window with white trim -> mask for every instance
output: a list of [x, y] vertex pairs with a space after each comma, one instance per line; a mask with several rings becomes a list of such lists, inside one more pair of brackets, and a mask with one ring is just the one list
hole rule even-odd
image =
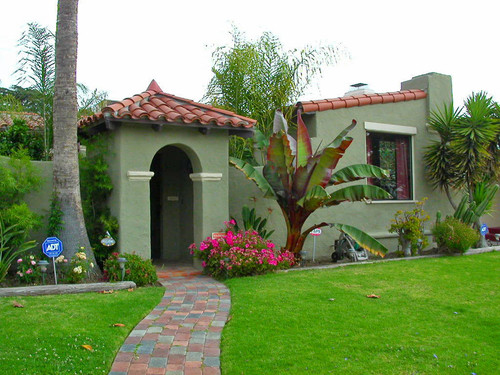
[[383, 179], [368, 179], [368, 183], [380, 187], [388, 192], [393, 196], [392, 200], [413, 200], [414, 195], [413, 188], [412, 142], [412, 137], [416, 132], [416, 128], [403, 126], [373, 123], [365, 123], [366, 134], [367, 162], [369, 164], [378, 166], [389, 171], [389, 178]]

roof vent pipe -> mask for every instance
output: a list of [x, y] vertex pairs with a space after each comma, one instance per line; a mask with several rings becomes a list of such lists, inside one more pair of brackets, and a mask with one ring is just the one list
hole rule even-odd
[[345, 93], [345, 96], [352, 96], [368, 94], [374, 94], [375, 92], [365, 83], [355, 83], [357, 84], [353, 84], [350, 86], [350, 90]]

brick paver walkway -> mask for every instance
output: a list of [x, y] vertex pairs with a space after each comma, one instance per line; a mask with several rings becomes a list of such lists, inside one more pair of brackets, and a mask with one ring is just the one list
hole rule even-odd
[[184, 267], [183, 269], [159, 270], [158, 274], [162, 283], [167, 289], [160, 304], [136, 326], [118, 352], [109, 375], [136, 375], [151, 374], [182, 375], [205, 375], [220, 374], [220, 348], [221, 332], [227, 320], [230, 307], [230, 294], [226, 286], [189, 268]]

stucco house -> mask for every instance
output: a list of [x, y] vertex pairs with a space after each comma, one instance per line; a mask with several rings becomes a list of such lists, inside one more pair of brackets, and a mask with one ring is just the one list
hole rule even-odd
[[[262, 198], [260, 191], [238, 171], [228, 165], [228, 137], [233, 133], [247, 138], [253, 134], [254, 120], [165, 93], [154, 80], [145, 92], [109, 105], [99, 113], [81, 120], [79, 124], [81, 136], [102, 133], [109, 141], [109, 163], [114, 189], [109, 203], [113, 215], [117, 216], [120, 226], [120, 250], [126, 252], [134, 251], [144, 257], [176, 262], [192, 262], [187, 246], [193, 242], [198, 242], [221, 228], [230, 215], [238, 218], [243, 205], [255, 206], [260, 215], [269, 217], [269, 226], [276, 230], [272, 239], [282, 245], [285, 241], [285, 227], [279, 208], [274, 201]], [[315, 147], [333, 138], [355, 118], [359, 124], [350, 134], [354, 140], [338, 167], [351, 164], [370, 163], [391, 169], [391, 178], [385, 182], [368, 181], [364, 183], [377, 183], [391, 192], [395, 199], [386, 201], [347, 203], [334, 208], [320, 209], [307, 221], [312, 224], [317, 221], [340, 222], [357, 226], [379, 239], [392, 250], [396, 250], [397, 242], [393, 234], [387, 232], [395, 211], [411, 209], [416, 200], [429, 197], [426, 208], [433, 217], [438, 209], [447, 214], [451, 208], [445, 196], [431, 189], [424, 176], [423, 152], [432, 135], [426, 124], [430, 111], [450, 101], [452, 96], [450, 76], [430, 72], [402, 83], [400, 92], [375, 93], [360, 85], [343, 97], [333, 99], [305, 101], [296, 104], [296, 108], [301, 110]], [[318, 239], [316, 259], [330, 257], [331, 246], [340, 233], [326, 228]], [[311, 250], [312, 240], [307, 240], [305, 250]]]
[[[449, 215], [451, 207], [445, 195], [433, 190], [425, 177], [423, 153], [431, 138], [436, 136], [429, 131], [427, 123], [430, 112], [451, 101], [452, 97], [452, 84], [450, 76], [436, 73], [428, 73], [401, 83], [401, 91], [376, 93], [368, 89], [363, 85], [357, 85], [343, 97], [321, 100], [303, 101], [296, 104], [296, 108], [302, 110], [302, 115], [311, 136], [313, 149], [326, 144], [355, 119], [358, 124], [349, 135], [355, 139], [338, 165], [338, 169], [348, 165], [363, 163], [378, 165], [391, 171], [391, 178], [387, 180], [363, 182], [377, 184], [390, 192], [393, 196], [393, 200], [365, 202], [345, 203], [335, 207], [320, 209], [307, 220], [305, 228], [320, 222], [336, 222], [353, 225], [367, 232], [378, 239], [392, 251], [397, 249], [396, 235], [388, 232], [391, 220], [397, 210], [411, 210], [416, 202], [424, 197], [428, 198], [425, 208], [433, 221], [437, 210]], [[284, 223], [278, 206], [269, 200], [260, 199], [261, 195], [256, 188], [245, 183], [240, 171], [230, 170], [230, 212], [237, 216], [241, 205], [250, 203], [239, 197], [252, 196], [258, 198], [254, 204], [258, 211], [265, 217], [269, 209], [273, 212], [269, 218], [270, 224], [276, 231], [273, 237], [278, 243], [285, 243]], [[323, 233], [317, 239], [315, 259], [329, 258], [332, 251], [332, 245], [340, 233], [333, 229], [323, 229]], [[308, 251], [308, 258], [312, 258], [313, 236], [305, 242], [304, 250]], [[427, 228], [429, 233], [432, 224], [428, 223]]]

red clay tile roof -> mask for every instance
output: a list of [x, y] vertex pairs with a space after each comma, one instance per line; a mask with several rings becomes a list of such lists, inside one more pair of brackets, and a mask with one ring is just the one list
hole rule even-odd
[[427, 97], [426, 91], [416, 89], [414, 90], [407, 90], [392, 92], [367, 94], [352, 96], [348, 96], [331, 99], [305, 101], [297, 103], [296, 107], [302, 110], [303, 113], [330, 110], [375, 104], [395, 103], [397, 102], [423, 99]]
[[154, 79], [145, 92], [104, 107], [100, 112], [90, 116], [82, 118], [78, 123], [78, 127], [84, 127], [101, 121], [108, 116], [113, 119], [139, 119], [172, 123], [182, 123], [186, 124], [197, 123], [206, 125], [211, 124], [222, 127], [243, 128], [251, 128], [255, 126], [256, 120], [241, 116], [232, 112], [210, 106], [210, 105], [198, 103], [191, 100], [164, 93]]
[[44, 127], [44, 120], [42, 116], [38, 114], [34, 113], [22, 112], [0, 111], [0, 129], [5, 128], [13, 124], [13, 118], [19, 118], [24, 119], [29, 128], [34, 130], [43, 129]]

